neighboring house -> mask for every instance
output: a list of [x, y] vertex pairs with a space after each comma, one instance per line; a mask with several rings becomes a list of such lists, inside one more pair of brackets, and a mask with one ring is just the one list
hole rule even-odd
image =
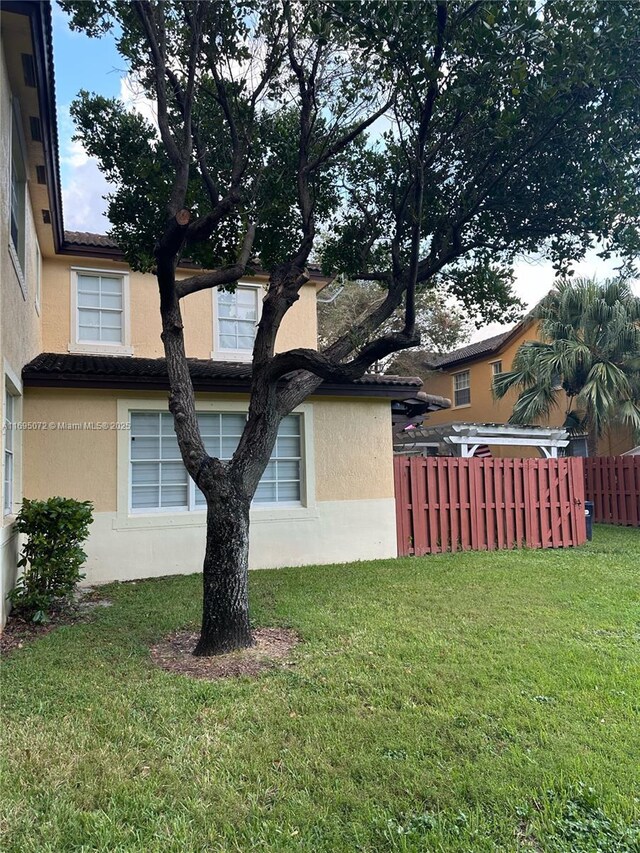
[[[2, 8], [2, 54], [0, 62], [2, 171], [0, 333], [0, 379], [2, 430], [1, 604], [15, 581], [18, 543], [14, 522], [23, 497], [43, 499], [56, 494], [94, 502], [95, 518], [87, 545], [87, 582], [91, 582], [198, 571], [202, 565], [205, 536], [204, 500], [184, 470], [167, 405], [167, 387], [155, 277], [130, 271], [117, 247], [105, 236], [64, 231], [59, 182], [50, 6], [44, 3], [4, 2]], [[421, 380], [376, 374], [351, 383], [322, 385], [316, 394], [283, 421], [271, 461], [252, 505], [251, 568], [395, 556], [397, 552], [392, 457], [391, 402], [409, 400], [413, 407], [429, 408], [431, 402], [416, 398]], [[234, 294], [205, 290], [184, 300], [185, 332], [205, 444], [212, 454], [229, 459], [239, 437], [247, 409], [251, 352], [266, 274], [242, 280]], [[328, 282], [316, 269], [282, 324], [276, 349], [317, 346], [316, 292]]]
[[[486, 424], [503, 424], [508, 422], [518, 393], [514, 390], [501, 399], [495, 399], [492, 392], [493, 378], [501, 372], [509, 371], [518, 348], [525, 342], [536, 340], [538, 335], [538, 323], [530, 318], [526, 318], [509, 330], [475, 343], [470, 344], [445, 355], [426, 357], [421, 375], [427, 380], [430, 393], [450, 398], [452, 405], [450, 410], [434, 412], [429, 415], [429, 426], [454, 422]], [[618, 455], [632, 447], [634, 443], [630, 430], [622, 427], [611, 427], [600, 440], [598, 451], [600, 455]], [[495, 456], [538, 456], [536, 449], [523, 447], [496, 447], [491, 449]], [[563, 393], [559, 399], [559, 405], [544, 426], [561, 427], [565, 419], [565, 399]]]

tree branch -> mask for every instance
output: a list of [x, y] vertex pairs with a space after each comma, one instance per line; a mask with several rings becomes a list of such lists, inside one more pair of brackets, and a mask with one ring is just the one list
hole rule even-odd
[[163, 143], [176, 172], [168, 208], [169, 215], [173, 216], [183, 207], [187, 189], [189, 160], [191, 152], [190, 139], [181, 151], [172, 133], [169, 122], [166, 85], [166, 70], [164, 21], [157, 22], [152, 4], [147, 0], [137, 0], [132, 4], [144, 31], [151, 54], [155, 82], [158, 111], [158, 124]]
[[235, 282], [244, 274], [251, 255], [256, 229], [255, 223], [251, 223], [247, 229], [240, 254], [236, 263], [220, 269], [193, 276], [175, 283], [177, 297], [180, 299], [195, 292]]
[[341, 382], [353, 381], [362, 377], [368, 368], [377, 361], [395, 352], [416, 346], [421, 342], [418, 334], [406, 335], [403, 331], [382, 336], [364, 346], [355, 358], [346, 363], [337, 363], [324, 354], [312, 349], [299, 348], [276, 354], [268, 367], [268, 378], [273, 381], [295, 371], [305, 370], [326, 381]]

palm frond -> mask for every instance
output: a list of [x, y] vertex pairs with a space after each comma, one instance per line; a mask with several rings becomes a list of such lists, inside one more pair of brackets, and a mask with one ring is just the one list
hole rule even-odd
[[552, 410], [558, 406], [557, 393], [547, 385], [540, 385], [522, 392], [515, 403], [509, 423], [525, 425], [534, 423], [540, 420], [548, 418]]

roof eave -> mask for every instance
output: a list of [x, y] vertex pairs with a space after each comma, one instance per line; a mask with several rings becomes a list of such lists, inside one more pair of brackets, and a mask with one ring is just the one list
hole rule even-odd
[[506, 337], [493, 347], [486, 350], [481, 353], [468, 355], [455, 360], [449, 360], [430, 365], [430, 369], [435, 370], [443, 370], [448, 369], [476, 361], [481, 361], [488, 357], [501, 354], [508, 345], [534, 322], [534, 318], [529, 315], [522, 320], [508, 333]]
[[21, 0], [4, 0], [2, 7], [3, 11], [27, 16], [30, 23], [40, 116], [45, 172], [49, 200], [52, 230], [55, 249], [58, 253], [64, 242], [64, 234], [59, 162], [59, 155], [56, 112], [52, 33], [52, 15], [50, 3], [25, 2]]
[[[160, 378], [152, 378], [129, 376], [122, 377], [91, 375], [53, 376], [47, 373], [23, 373], [23, 387], [40, 388], [109, 389], [124, 390], [169, 391], [169, 382]], [[392, 400], [404, 400], [415, 395], [415, 388], [410, 386], [390, 385], [385, 386], [322, 384], [311, 396], [331, 396], [369, 398], [380, 398]], [[193, 387], [196, 392], [235, 393], [249, 394], [250, 389], [250, 380], [206, 380], [193, 378]]]

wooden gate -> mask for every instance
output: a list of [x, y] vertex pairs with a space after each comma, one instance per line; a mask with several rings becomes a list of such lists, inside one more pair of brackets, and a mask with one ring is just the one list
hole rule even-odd
[[398, 555], [419, 555], [449, 551], [563, 547], [579, 545], [586, 541], [583, 459], [577, 458], [555, 459], [515, 459], [435, 458], [396, 456], [394, 462], [398, 544]]
[[640, 526], [640, 456], [618, 456], [616, 457], [598, 457], [585, 459], [586, 498], [594, 503], [594, 520], [598, 522], [628, 526]]

